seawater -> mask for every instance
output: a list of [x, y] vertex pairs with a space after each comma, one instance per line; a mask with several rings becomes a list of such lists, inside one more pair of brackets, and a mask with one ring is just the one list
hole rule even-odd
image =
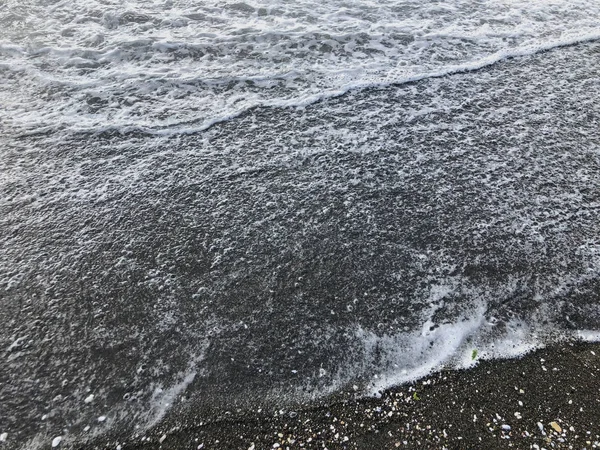
[[478, 67], [511, 54], [531, 53], [541, 49], [598, 37], [600, 14], [594, 0], [528, 2], [523, 0], [485, 1], [416, 1], [344, 2], [318, 1], [245, 3], [229, 1], [155, 1], [149, 2], [8, 0], [1, 8], [0, 52], [6, 114], [3, 121], [17, 128], [32, 129], [62, 128], [85, 130], [141, 128], [145, 130], [186, 129], [197, 130], [256, 106], [306, 104], [326, 96], [335, 95], [356, 87], [394, 83], [433, 74], [442, 74], [460, 68]]
[[466, 367], [480, 358], [515, 356], [537, 346], [574, 337], [597, 340], [600, 329], [599, 150], [599, 8], [593, 1], [514, 2], [202, 2], [5, 2], [0, 8], [0, 321], [0, 349], [0, 431], [14, 448], [47, 448], [58, 435], [62, 446], [83, 443], [115, 432], [139, 436], [162, 419], [194, 410], [208, 417], [230, 410], [283, 409], [346, 389], [365, 396], [444, 367]]

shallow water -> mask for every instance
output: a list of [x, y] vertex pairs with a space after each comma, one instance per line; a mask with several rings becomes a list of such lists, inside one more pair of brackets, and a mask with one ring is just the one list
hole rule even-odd
[[441, 364], [469, 366], [474, 348], [483, 357], [512, 356], [547, 341], [581, 335], [595, 337], [600, 329], [599, 152], [599, 44], [593, 41], [600, 10], [589, 2], [544, 2], [535, 9], [521, 1], [384, 4], [281, 3], [277, 5], [156, 3], [146, 6], [85, 2], [8, 3], [0, 12], [0, 84], [2, 91], [0, 167], [0, 321], [4, 363], [0, 368], [0, 419], [9, 444], [22, 447], [48, 446], [59, 435], [63, 446], [116, 431], [139, 434], [165, 416], [192, 409], [206, 412], [289, 405], [349, 388], [365, 395], [439, 368]]

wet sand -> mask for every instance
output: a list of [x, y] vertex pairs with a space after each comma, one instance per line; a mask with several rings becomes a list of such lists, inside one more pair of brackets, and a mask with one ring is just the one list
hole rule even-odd
[[587, 449], [600, 448], [600, 344], [572, 342], [535, 351], [519, 359], [484, 361], [467, 370], [439, 372], [421, 380], [386, 391], [380, 398], [356, 398], [352, 388], [316, 405], [300, 407], [295, 411], [230, 412], [208, 420], [202, 416], [168, 417], [144, 435], [124, 440], [122, 436], [96, 444], [96, 448], [147, 449], [293, 449], [300, 448], [323, 449], [388, 449], [401, 448], [424, 449], [505, 449]]

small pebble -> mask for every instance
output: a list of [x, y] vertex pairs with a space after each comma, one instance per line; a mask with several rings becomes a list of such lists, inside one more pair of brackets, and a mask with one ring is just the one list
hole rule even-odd
[[544, 435], [546, 434], [544, 430], [543, 424], [540, 422], [538, 422], [537, 425], [541, 433]]

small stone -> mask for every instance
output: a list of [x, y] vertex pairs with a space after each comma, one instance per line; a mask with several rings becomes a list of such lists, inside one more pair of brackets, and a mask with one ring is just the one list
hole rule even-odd
[[502, 430], [506, 431], [510, 431], [511, 430], [511, 426], [506, 424], [504, 424], [501, 426]]
[[543, 424], [541, 422], [537, 422], [537, 425], [539, 429], [543, 436], [544, 435], [546, 434], [544, 430]]
[[92, 402], [94, 398], [94, 396], [95, 395], [91, 394], [89, 396], [84, 399], [84, 403], [88, 404]]
[[167, 436], [165, 435], [167, 434], [163, 434], [159, 440], [160, 441], [158, 442], [162, 444], [165, 440]]
[[106, 416], [101, 416], [97, 418], [97, 421], [100, 422], [104, 422], [106, 420]]
[[0, 435], [0, 442], [6, 442], [8, 435], [9, 434], [5, 432], [1, 434]]
[[562, 428], [560, 426], [557, 422], [554, 421], [550, 423], [550, 425], [556, 432], [560, 433], [562, 432]]
[[62, 436], [56, 436], [52, 441], [52, 448], [58, 447], [60, 444], [62, 440]]

